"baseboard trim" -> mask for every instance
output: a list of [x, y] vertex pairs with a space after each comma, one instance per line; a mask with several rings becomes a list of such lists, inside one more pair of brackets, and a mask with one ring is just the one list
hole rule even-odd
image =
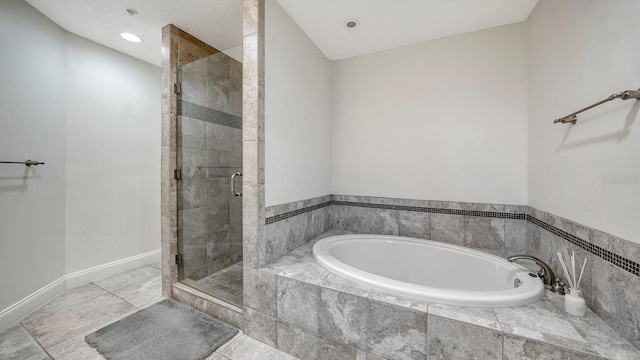
[[86, 284], [90, 282], [104, 278], [142, 266], [160, 261], [160, 249], [114, 261], [87, 269], [74, 272], [66, 275], [67, 289], [69, 289]]
[[7, 308], [0, 311], [0, 334], [36, 310], [68, 289], [83, 285], [94, 281], [142, 266], [151, 264], [160, 260], [160, 249], [137, 255], [68, 274], [54, 281]]
[[0, 333], [6, 330], [40, 307], [66, 290], [66, 277], [63, 276], [47, 285], [9, 307], [0, 312]]

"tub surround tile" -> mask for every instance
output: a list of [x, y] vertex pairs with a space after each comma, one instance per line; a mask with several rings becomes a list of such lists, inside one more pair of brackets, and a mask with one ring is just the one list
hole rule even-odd
[[325, 238], [333, 236], [345, 235], [352, 234], [352, 232], [336, 229], [330, 229], [312, 238], [307, 242], [303, 245], [298, 247], [291, 251], [291, 254], [296, 254], [312, 256], [312, 250], [314, 245], [319, 241]]
[[244, 306], [255, 310], [272, 318], [276, 318], [276, 289], [277, 287], [275, 274], [254, 269], [247, 267], [243, 267], [243, 296]]
[[316, 285], [323, 281], [327, 277], [330, 272], [316, 262], [312, 256], [303, 256], [294, 263], [282, 270], [279, 275]]
[[428, 309], [429, 305], [428, 302], [403, 297], [398, 295], [386, 293], [375, 290], [372, 289], [368, 296], [369, 299], [409, 309], [426, 313], [428, 313]]
[[367, 360], [385, 360], [384, 358], [368, 353], [367, 352], [366, 359]]
[[[586, 316], [582, 318], [571, 316], [566, 316], [569, 322], [594, 349], [598, 354], [607, 359], [640, 359], [640, 351], [633, 347], [628, 341], [623, 338], [612, 328], [607, 325], [606, 322], [589, 309], [587, 309]], [[564, 297], [550, 293], [546, 295], [552, 303], [563, 312], [564, 306]]]
[[398, 211], [398, 235], [426, 239], [430, 239], [430, 218], [431, 214], [422, 212]]
[[460, 215], [438, 214], [431, 214], [430, 219], [430, 236], [432, 240], [434, 240], [449, 243], [456, 245], [464, 246], [465, 234], [465, 217]]
[[504, 247], [505, 253], [509, 256], [517, 254], [527, 254], [527, 241], [529, 240], [527, 237], [527, 224], [526, 220], [514, 219], [505, 219], [504, 243], [505, 243]]
[[365, 297], [369, 295], [371, 288], [364, 286], [341, 277], [336, 275], [330, 272], [327, 276], [320, 284], [321, 287], [338, 291], [358, 296]]
[[613, 253], [622, 255], [634, 262], [640, 263], [640, 245], [603, 232], [593, 230], [592, 233], [593, 244], [596, 245]]
[[262, 271], [269, 272], [275, 274], [279, 274], [288, 267], [301, 261], [301, 259], [309, 255], [303, 255], [293, 252], [291, 252], [268, 264], [264, 267], [259, 269]]
[[328, 208], [324, 207], [309, 211], [303, 212], [294, 216], [272, 223], [267, 224], [265, 229], [266, 243], [266, 255], [268, 263], [272, 263], [289, 252], [305, 244], [310, 240], [324, 233], [330, 229], [330, 216]]
[[503, 347], [503, 360], [516, 360], [563, 359], [600, 360], [604, 358], [593, 355], [554, 346], [545, 343], [506, 334], [505, 333]]
[[277, 347], [277, 320], [260, 313], [245, 306], [244, 309], [244, 328], [247, 335], [268, 345], [273, 347]]
[[427, 345], [428, 359], [441, 359], [445, 360], [464, 359], [481, 359], [486, 360], [495, 359], [497, 360], [502, 358], [502, 332], [480, 327], [457, 321], [444, 318], [430, 314], [428, 318]]
[[504, 308], [493, 308], [502, 327], [504, 333], [539, 341], [547, 343], [568, 349], [578, 351], [597, 354], [595, 351], [571, 324], [568, 320], [566, 315], [558, 309], [547, 299], [543, 299], [535, 303], [528, 305], [518, 307]]
[[44, 354], [43, 350], [37, 343], [20, 324], [16, 324], [4, 332], [0, 334], [0, 359], [11, 360], [23, 360], [30, 357]]
[[376, 209], [351, 206], [334, 206], [332, 209], [332, 227], [356, 233], [362, 233], [388, 235], [398, 235], [398, 212], [394, 210]]
[[341, 344], [330, 340], [321, 336], [319, 337], [318, 358], [320, 360], [367, 360], [367, 354], [365, 351]]
[[[353, 358], [357, 344], [351, 347], [348, 338], [341, 337], [344, 331], [351, 330], [353, 323], [348, 321], [358, 311], [341, 314], [344, 309], [354, 309], [353, 304], [362, 301], [425, 316], [437, 317], [445, 321], [462, 323], [474, 330], [486, 333], [499, 333], [526, 340], [529, 347], [545, 346], [561, 354], [588, 354], [605, 358], [633, 358], [640, 353], [601, 319], [591, 313], [592, 318], [579, 319], [571, 317], [564, 313], [563, 298], [548, 291], [542, 301], [526, 306], [509, 308], [471, 308], [429, 303], [369, 289], [330, 273], [317, 285], [290, 278], [297, 295], [290, 296], [286, 304], [278, 297], [278, 318], [285, 310], [295, 314], [294, 319], [300, 318], [298, 326], [320, 336], [318, 355], [322, 359], [323, 339], [337, 344], [332, 349], [332, 354], [340, 348], [346, 358]], [[278, 274], [279, 292], [283, 288], [280, 284], [281, 279], [287, 279], [285, 269], [301, 262], [310, 261], [309, 252], [312, 244], [330, 234], [324, 234], [313, 239], [308, 243], [292, 251], [261, 271]], [[382, 356], [382, 358], [395, 359], [397, 354], [373, 351], [369, 356]], [[313, 318], [318, 320], [318, 330], [308, 329], [314, 325], [301, 325], [307, 322], [313, 322]], [[391, 339], [386, 342], [380, 339], [383, 348], [398, 339]], [[364, 338], [368, 341], [372, 338], [367, 326]], [[287, 308], [292, 304], [311, 304], [307, 306], [294, 305], [293, 311]], [[369, 327], [370, 308], [367, 304], [367, 323]], [[312, 297], [299, 301], [305, 294]], [[303, 291], [298, 284], [307, 285]], [[460, 350], [460, 355], [465, 353], [464, 346]], [[368, 347], [364, 349], [370, 354], [372, 349]], [[279, 319], [289, 325], [293, 322]], [[342, 301], [337, 298], [342, 297], [347, 300]], [[346, 332], [353, 335], [358, 332]], [[350, 305], [339, 309], [345, 304]]]
[[318, 360], [318, 335], [295, 326], [282, 322], [278, 322], [277, 329], [278, 349], [284, 352], [302, 360]]
[[318, 333], [318, 319], [317, 315], [318, 311], [319, 291], [319, 287], [308, 283], [280, 276], [278, 276], [277, 283], [277, 320], [285, 322], [297, 326], [315, 333]]
[[428, 314], [443, 318], [454, 320], [487, 328], [498, 331], [503, 331], [492, 308], [478, 308], [457, 306], [434, 303], [429, 303]]
[[640, 348], [640, 278], [629, 273], [598, 258], [594, 258], [593, 267], [593, 285], [594, 311], [608, 324], [615, 329], [636, 348]]
[[306, 212], [312, 211], [321, 208], [326, 207], [331, 205], [331, 195], [322, 196], [293, 202], [266, 207], [266, 218], [273, 218], [272, 221], [277, 221], [286, 219], [288, 217], [296, 216]]
[[413, 360], [426, 359], [427, 337], [426, 339], [427, 325], [427, 314], [413, 311], [374, 301], [369, 302], [367, 317], [367, 351], [377, 355], [392, 359], [405, 360]]
[[318, 308], [318, 322], [319, 334], [332, 340], [361, 349], [366, 349], [366, 328], [367, 302], [366, 298], [353, 295], [321, 287]]
[[505, 219], [465, 216], [465, 232], [464, 245], [467, 247], [472, 247], [490, 249], [503, 250], [505, 246]]

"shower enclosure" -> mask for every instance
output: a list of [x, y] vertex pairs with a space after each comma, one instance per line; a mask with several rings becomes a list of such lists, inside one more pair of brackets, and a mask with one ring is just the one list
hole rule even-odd
[[180, 61], [177, 70], [177, 83], [174, 89], [177, 97], [177, 160], [178, 168], [176, 172], [178, 217], [177, 222], [178, 279], [184, 284], [242, 308], [242, 183], [242, 64], [223, 53], [211, 48], [216, 53], [191, 61]]

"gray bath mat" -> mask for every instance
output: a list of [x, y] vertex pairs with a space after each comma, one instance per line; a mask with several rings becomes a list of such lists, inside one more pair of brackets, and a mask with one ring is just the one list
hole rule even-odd
[[239, 332], [236, 328], [170, 299], [166, 299], [160, 302], [109, 325], [85, 337], [86, 342], [106, 358], [110, 360], [200, 360], [205, 359], [216, 349], [235, 336]]

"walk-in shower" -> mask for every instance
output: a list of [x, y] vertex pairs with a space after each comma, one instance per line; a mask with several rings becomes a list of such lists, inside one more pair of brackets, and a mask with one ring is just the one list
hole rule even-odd
[[242, 191], [242, 167], [242, 64], [225, 54], [211, 48], [210, 55], [190, 61], [180, 61], [177, 70], [177, 83], [175, 87], [177, 106], [177, 177], [178, 239], [178, 278], [182, 283], [237, 306], [242, 307], [242, 197], [238, 196]]

